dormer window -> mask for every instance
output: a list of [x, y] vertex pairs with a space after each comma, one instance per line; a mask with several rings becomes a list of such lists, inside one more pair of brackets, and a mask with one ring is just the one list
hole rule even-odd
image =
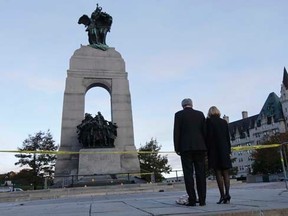
[[261, 125], [261, 120], [258, 120], [257, 123], [257, 127], [260, 127]]
[[268, 117], [267, 118], [267, 123], [268, 125], [272, 123], [272, 117], [270, 116]]

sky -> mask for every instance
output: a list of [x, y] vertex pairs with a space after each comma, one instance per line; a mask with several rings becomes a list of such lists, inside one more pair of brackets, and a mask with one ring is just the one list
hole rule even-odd
[[[181, 100], [188, 97], [193, 100], [194, 108], [201, 111], [206, 115], [210, 107], [214, 105], [233, 122], [242, 118], [242, 111], [247, 111], [249, 116], [258, 114], [269, 94], [274, 91], [279, 97], [284, 67], [288, 67], [288, 45], [287, 41], [288, 29], [287, 0], [252, 0], [248, 1], [238, 0], [173, 0], [87, 0], [83, 1], [75, 0], [0, 0], [0, 94], [1, 102], [0, 111], [1, 115], [0, 128], [0, 150], [16, 150], [30, 134], [50, 130], [56, 143], [60, 144], [63, 98], [69, 61], [75, 50], [88, 43], [88, 37], [84, 26], [77, 23], [79, 18], [84, 14], [90, 15], [96, 8], [96, 4], [113, 17], [111, 31], [107, 34], [106, 41], [109, 46], [115, 48], [122, 56], [126, 64], [132, 103], [132, 109], [135, 145], [137, 149], [153, 138], [162, 146], [161, 151], [173, 151], [173, 124], [175, 112], [181, 109]], [[99, 87], [88, 91], [85, 100], [85, 112], [96, 114], [99, 110], [108, 121], [110, 117], [109, 93]], [[17, 161], [13, 153], [0, 153], [0, 173], [21, 170], [13, 164]], [[168, 154], [169, 163], [174, 169], [181, 169], [180, 158], [174, 154]]]

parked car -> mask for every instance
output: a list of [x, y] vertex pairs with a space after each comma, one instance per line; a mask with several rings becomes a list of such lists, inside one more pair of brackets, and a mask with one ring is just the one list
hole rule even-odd
[[23, 189], [19, 188], [13, 188], [15, 189], [11, 188], [11, 192], [23, 191]]
[[6, 187], [0, 187], [0, 192], [17, 192], [22, 191], [24, 190], [20, 188]]

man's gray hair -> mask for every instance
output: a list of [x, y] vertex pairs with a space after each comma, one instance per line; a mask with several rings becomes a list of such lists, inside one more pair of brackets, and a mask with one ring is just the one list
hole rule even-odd
[[185, 98], [184, 100], [183, 98], [181, 105], [182, 103], [182, 107], [189, 106], [193, 107], [193, 104], [191, 99], [189, 98]]

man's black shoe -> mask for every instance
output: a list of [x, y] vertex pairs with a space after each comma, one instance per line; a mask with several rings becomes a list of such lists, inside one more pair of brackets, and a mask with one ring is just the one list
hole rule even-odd
[[201, 206], [205, 206], [207, 204], [205, 202], [203, 203], [198, 204]]

